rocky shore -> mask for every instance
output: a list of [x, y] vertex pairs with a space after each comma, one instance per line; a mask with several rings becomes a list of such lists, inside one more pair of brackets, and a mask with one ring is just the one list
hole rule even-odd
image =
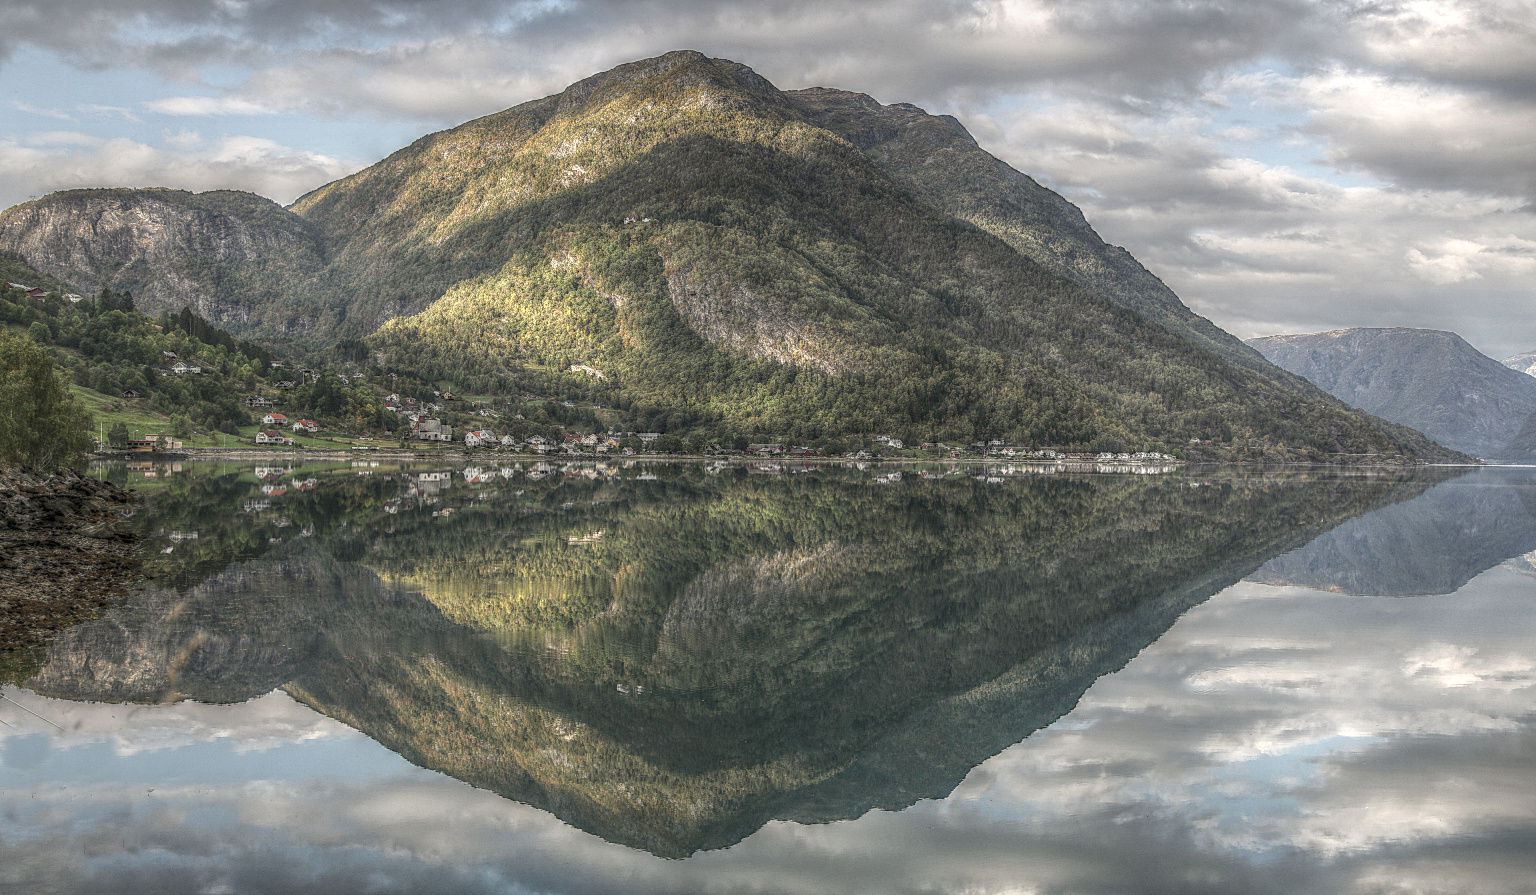
[[135, 506], [138, 498], [133, 493], [73, 471], [53, 475], [0, 466], [0, 669], [6, 669], [34, 653], [54, 632], [95, 617], [139, 580], [140, 563], [134, 535], [120, 530], [119, 523]]

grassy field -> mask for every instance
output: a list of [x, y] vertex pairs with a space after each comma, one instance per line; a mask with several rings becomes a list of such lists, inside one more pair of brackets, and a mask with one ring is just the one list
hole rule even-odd
[[[84, 403], [98, 425], [91, 434], [95, 437], [108, 431], [120, 421], [127, 427], [132, 437], [138, 438], [148, 434], [171, 434], [167, 416], [136, 406], [136, 401], [116, 399], [72, 383], [69, 390]], [[185, 447], [217, 447], [220, 442], [205, 435], [184, 440]]]

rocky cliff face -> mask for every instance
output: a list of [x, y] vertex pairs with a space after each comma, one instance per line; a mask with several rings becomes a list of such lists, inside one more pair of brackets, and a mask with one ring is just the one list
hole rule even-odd
[[1305, 377], [1346, 402], [1385, 419], [1420, 430], [1445, 446], [1488, 459], [1525, 459], [1525, 450], [1510, 446], [1536, 411], [1536, 378], [1522, 375], [1481, 354], [1454, 333], [1410, 328], [1360, 328], [1312, 334], [1271, 336], [1247, 342], [1280, 367]]
[[217, 325], [242, 334], [303, 332], [315, 326], [314, 315], [294, 307], [292, 299], [303, 292], [303, 282], [319, 270], [322, 254], [311, 226], [301, 219], [258, 195], [223, 191], [195, 194], [180, 191], [107, 189], [63, 191], [10, 209], [0, 216], [0, 247], [21, 254], [35, 267], [88, 293], [105, 288], [134, 293], [137, 308], [151, 314], [188, 307]]

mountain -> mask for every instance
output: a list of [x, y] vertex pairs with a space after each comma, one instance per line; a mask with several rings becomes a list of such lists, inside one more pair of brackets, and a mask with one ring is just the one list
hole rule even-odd
[[1192, 312], [1123, 250], [1104, 244], [1069, 203], [980, 150], [955, 121], [836, 90], [781, 92], [746, 66], [685, 51], [618, 67], [550, 96], [429, 136], [280, 210], [249, 195], [86, 190], [46, 197], [0, 214], [0, 245], [73, 282], [140, 283], [149, 308], [195, 299], [203, 316], [242, 335], [315, 347], [363, 335], [381, 363], [478, 393], [528, 392], [577, 398], [656, 431], [797, 439], [879, 432], [955, 440], [992, 438], [1113, 450], [1161, 445], [1228, 457], [1320, 457], [1340, 453], [1447, 459], [1452, 456], [1412, 432], [1362, 416], [1267, 362]]
[[323, 266], [324, 254], [311, 224], [269, 200], [249, 193], [226, 191], [196, 193], [166, 189], [88, 189], [59, 192], [13, 207], [0, 214], [0, 247], [17, 255], [37, 269], [85, 294], [107, 289], [133, 293], [137, 307], [153, 315], [189, 307], [200, 316], [237, 335], [275, 341], [334, 328], [329, 319], [306, 302], [308, 284]]
[[1314, 334], [1273, 336], [1249, 340], [1248, 344], [1278, 365], [1308, 379], [1335, 396], [1374, 415], [1419, 430], [1441, 444], [1466, 453], [1490, 459], [1520, 460], [1535, 456], [1515, 441], [1536, 411], [1536, 378], [1519, 374], [1477, 351], [1454, 333], [1414, 328], [1357, 328]]
[[1075, 205], [980, 148], [961, 123], [950, 115], [934, 116], [909, 103], [883, 105], [864, 94], [820, 87], [785, 93], [813, 124], [836, 133], [857, 147], [895, 180], [952, 216], [991, 233], [1040, 266], [1116, 304], [1129, 309], [1234, 364], [1259, 371], [1285, 382], [1263, 358], [1236, 338], [1187, 308], [1172, 290], [1121, 247], [1104, 243]]
[[1502, 362], [1505, 366], [1522, 373], [1536, 377], [1536, 352], [1528, 352], [1505, 358]]

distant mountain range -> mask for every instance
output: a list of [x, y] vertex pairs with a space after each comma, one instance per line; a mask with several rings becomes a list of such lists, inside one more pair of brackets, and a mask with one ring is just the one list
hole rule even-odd
[[1536, 410], [1536, 377], [1526, 376], [1482, 354], [1454, 333], [1413, 328], [1356, 328], [1315, 334], [1273, 336], [1249, 340], [1247, 344], [1281, 367], [1306, 378], [1342, 400], [1369, 413], [1418, 430], [1446, 447], [1487, 459], [1524, 461], [1536, 458], [1536, 432], [1531, 419]]
[[882, 431], [922, 438], [1005, 440], [1111, 449], [1162, 446], [1222, 457], [1319, 458], [1345, 453], [1446, 460], [1454, 456], [1409, 430], [1366, 417], [1274, 365], [1190, 309], [1123, 249], [1105, 244], [1070, 203], [985, 152], [955, 119], [835, 89], [782, 92], [746, 66], [685, 51], [617, 67], [553, 95], [423, 138], [365, 170], [309, 193], [287, 209], [251, 194], [162, 190], [79, 190], [51, 195], [0, 213], [0, 246], [79, 290], [126, 289], [151, 313], [187, 307], [234, 334], [303, 353], [350, 339], [385, 365], [476, 392], [568, 394], [645, 418], [663, 431], [777, 435], [795, 439]]
[[1536, 377], [1536, 351], [1514, 355], [1501, 361], [1505, 366], [1522, 373]]

